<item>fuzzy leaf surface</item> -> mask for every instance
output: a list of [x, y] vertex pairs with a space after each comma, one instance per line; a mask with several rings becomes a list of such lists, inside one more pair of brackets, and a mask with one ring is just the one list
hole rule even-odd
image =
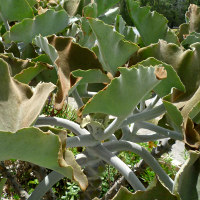
[[189, 46], [194, 43], [199, 42], [200, 42], [200, 33], [192, 32], [191, 34], [187, 36], [185, 40], [183, 40], [181, 44], [185, 47], [187, 48]]
[[49, 44], [47, 39], [46, 37], [42, 37], [41, 35], [37, 36], [36, 36], [33, 41], [36, 45], [42, 49], [42, 51], [44, 51], [50, 58], [53, 64], [54, 62], [55, 64], [56, 59], [58, 58], [58, 54], [56, 50], [53, 46]]
[[[59, 136], [50, 131], [44, 132], [37, 128], [31, 127], [25, 128], [19, 130], [15, 133], [0, 131], [0, 149], [1, 153], [0, 157], [0, 161], [12, 159], [16, 159], [25, 161], [30, 162], [43, 167], [51, 169], [60, 173], [72, 180], [74, 179], [73, 168], [75, 160], [72, 160], [72, 156], [68, 152], [65, 156], [66, 162], [64, 159], [63, 151], [62, 147], [61, 140]], [[87, 187], [87, 181], [84, 176], [77, 164], [76, 165], [76, 174], [79, 173], [78, 175], [79, 179], [83, 179], [81, 183], [81, 187], [83, 188]], [[68, 155], [70, 156], [68, 159]], [[72, 166], [69, 165], [72, 164]]]
[[164, 67], [167, 72], [167, 78], [163, 79], [154, 89], [155, 92], [161, 97], [163, 97], [168, 94], [171, 93], [172, 88], [176, 88], [184, 92], [185, 90], [185, 88], [176, 72], [171, 65], [169, 65], [163, 62], [151, 57], [152, 58], [147, 58], [146, 60], [142, 61], [134, 66], [135, 67], [139, 67], [137, 66], [141, 65], [149, 67], [147, 66], [153, 66], [155, 67], [159, 65]]
[[127, 4], [128, 12], [133, 22], [140, 34], [143, 42], [145, 45], [149, 45], [152, 43], [157, 43], [159, 39], [162, 39], [168, 41], [166, 42], [170, 42], [178, 44], [178, 39], [176, 35], [171, 31], [167, 25], [168, 22], [166, 18], [162, 15], [156, 12], [157, 11], [152, 12], [150, 11], [150, 7], [140, 7], [138, 2], [131, 0], [127, 0]]
[[118, 68], [121, 74], [118, 78], [114, 78], [109, 85], [93, 97], [83, 108], [83, 114], [94, 113], [103, 113], [115, 116], [128, 116], [138, 104], [154, 87], [160, 83], [160, 82], [155, 76], [153, 67], [144, 67], [140, 66], [138, 69], [134, 68], [130, 69], [124, 68]]
[[198, 7], [198, 6], [194, 4], [190, 4], [190, 5], [187, 12], [186, 13], [186, 17], [188, 18], [189, 22], [189, 33], [193, 32], [197, 32], [200, 33], [200, 7]]
[[54, 84], [48, 83], [44, 83], [38, 84], [34, 91], [27, 85], [19, 82], [10, 76], [9, 67], [7, 63], [1, 59], [0, 60], [0, 95], [1, 93], [0, 102], [0, 130], [14, 132], [21, 128], [30, 126], [33, 123], [40, 113], [44, 105], [46, 100], [49, 95], [55, 88]]
[[98, 42], [98, 48], [96, 48], [97, 55], [102, 64], [103, 68], [107, 71], [112, 73], [114, 76], [118, 69], [116, 68], [120, 67], [126, 63], [131, 56], [132, 55], [138, 50], [138, 46], [135, 44], [131, 42], [124, 40], [124, 36], [114, 31], [112, 26], [106, 24], [99, 20], [93, 19], [88, 19], [91, 27], [95, 35]]
[[185, 93], [178, 91], [175, 92], [173, 98], [174, 101], [187, 99], [193, 95], [198, 88], [199, 87], [200, 75], [200, 43], [195, 43], [191, 45], [191, 49], [185, 50], [185, 51], [181, 48], [175, 44], [164, 42], [166, 41], [160, 40], [157, 44], [153, 44], [146, 47], [142, 48], [138, 51], [138, 54], [139, 60], [143, 60], [152, 57], [171, 65], [175, 70], [180, 78], [185, 87], [186, 91]]
[[62, 108], [62, 107], [70, 88], [71, 88], [70, 77], [70, 73], [75, 70], [82, 69], [82, 70], [95, 69], [101, 69], [101, 65], [97, 58], [95, 54], [87, 48], [81, 47], [80, 45], [73, 42], [73, 38], [62, 37], [58, 37], [54, 35], [50, 37], [49, 36], [48, 40], [51, 45], [55, 48], [58, 54], [58, 57], [56, 61], [58, 77], [59, 81], [57, 85], [58, 89], [55, 101], [56, 102], [55, 106], [57, 110], [63, 109]]
[[35, 17], [35, 19], [25, 19], [21, 22], [15, 25], [7, 32], [3, 35], [4, 40], [6, 43], [10, 43], [12, 41], [28, 43], [31, 43], [33, 38], [38, 35], [40, 34], [44, 36], [50, 35], [61, 31], [67, 26], [69, 22], [69, 18], [65, 11], [63, 10], [58, 11], [50, 10], [46, 10], [48, 11], [44, 13]]

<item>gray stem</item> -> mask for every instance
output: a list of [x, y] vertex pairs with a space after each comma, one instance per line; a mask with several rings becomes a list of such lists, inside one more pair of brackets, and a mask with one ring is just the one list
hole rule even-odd
[[[120, 159], [115, 155], [108, 150], [103, 146], [102, 145], [98, 145], [94, 148], [90, 148], [89, 146], [90, 151], [94, 152], [97, 156], [103, 160], [117, 169], [126, 179], [133, 188], [135, 190], [145, 190], [145, 188], [143, 185], [131, 169]], [[115, 143], [116, 142], [112, 141], [113, 142]]]
[[127, 120], [124, 120], [121, 126], [122, 127], [130, 124], [135, 122], [142, 121], [147, 121], [155, 118], [159, 116], [165, 112], [165, 108], [164, 105], [159, 105], [161, 106], [158, 106], [150, 110], [145, 111], [144, 109], [144, 111], [140, 113], [134, 114], [126, 119]]
[[54, 171], [53, 171], [45, 177], [39, 184], [32, 193], [28, 199], [29, 200], [37, 200], [35, 199], [39, 200], [42, 199], [42, 198], [46, 193], [47, 192], [52, 188], [54, 184], [61, 180], [61, 179], [65, 177], [64, 176]]
[[167, 137], [169, 137], [176, 140], [183, 140], [183, 135], [181, 133], [174, 131], [158, 126], [151, 123], [145, 122], [138, 122], [137, 125], [138, 127], [150, 130], [163, 135]]
[[126, 151], [131, 151], [137, 154], [144, 159], [144, 160], [151, 168], [160, 178], [160, 179], [172, 192], [173, 185], [173, 181], [165, 172], [154, 157], [144, 148], [137, 144], [131, 142], [125, 141], [119, 141], [117, 142], [108, 142], [103, 144], [103, 146], [104, 146], [111, 151], [123, 151], [128, 150]]
[[138, 135], [136, 134], [138, 130], [138, 127], [136, 126], [134, 126], [133, 131], [134, 129], [134, 133], [131, 133], [131, 132], [128, 126], [124, 126], [126, 127], [122, 127], [123, 136], [122, 137], [120, 140], [125, 140], [137, 143], [141, 143], [144, 142], [153, 141], [165, 138], [168, 136], [164, 136], [156, 133], [157, 134], [142, 135]]
[[98, 144], [99, 144], [99, 142], [95, 140], [93, 136], [91, 135], [78, 135], [80, 136], [68, 137], [67, 139], [67, 143], [66, 147], [68, 148], [77, 147], [81, 147], [94, 146]]
[[[29, 200], [38, 200], [42, 199], [42, 198], [53, 186], [55, 184], [63, 178], [64, 178], [64, 175], [58, 173], [58, 172], [53, 171], [47, 175], [39, 184], [32, 193], [28, 199]], [[86, 156], [82, 155], [83, 156], [79, 156], [76, 160], [78, 164], [85, 163], [85, 161], [87, 158]]]
[[87, 135], [91, 134], [85, 129], [82, 129], [79, 124], [76, 123], [72, 121], [66, 119], [55, 117], [39, 117], [35, 124], [36, 126], [47, 125], [58, 126], [68, 129], [74, 133], [74, 134], [79, 135]]
[[99, 134], [95, 135], [95, 138], [99, 140], [99, 141], [108, 139], [114, 132], [115, 134], [115, 131], [119, 129], [120, 126], [124, 119], [125, 118], [121, 118], [117, 117], [118, 118], [115, 118], [113, 122], [110, 124], [109, 125], [102, 133], [97, 133]]

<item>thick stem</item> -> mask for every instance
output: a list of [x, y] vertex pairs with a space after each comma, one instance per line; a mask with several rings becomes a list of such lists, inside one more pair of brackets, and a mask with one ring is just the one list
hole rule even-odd
[[95, 138], [99, 140], [99, 141], [108, 139], [111, 135], [112, 136], [113, 133], [115, 133], [115, 131], [119, 129], [120, 126], [124, 119], [125, 118], [121, 118], [117, 117], [119, 118], [115, 118], [113, 122], [110, 124], [109, 125], [102, 133], [97, 133], [99, 134], [95, 135]]
[[144, 109], [144, 111], [140, 113], [134, 114], [126, 119], [127, 120], [124, 120], [121, 126], [122, 127], [130, 124], [136, 122], [143, 121], [147, 121], [155, 118], [159, 116], [165, 112], [165, 107], [163, 105], [159, 105], [161, 106], [158, 106], [150, 110], [145, 111]]
[[181, 133], [174, 131], [158, 126], [151, 123], [145, 122], [137, 122], [137, 126], [140, 128], [142, 128], [150, 130], [163, 135], [167, 137], [169, 137], [176, 140], [183, 140], [183, 135]]
[[93, 136], [91, 135], [78, 135], [80, 136], [68, 137], [67, 140], [67, 146], [66, 146], [67, 148], [78, 147], [86, 147], [90, 146], [91, 147], [96, 145], [100, 143], [99, 142], [95, 140]]
[[74, 122], [69, 120], [56, 117], [39, 117], [35, 124], [36, 126], [47, 125], [58, 126], [68, 129], [74, 133], [74, 134], [79, 135], [87, 135], [91, 134], [85, 129], [82, 129], [79, 124], [78, 124]]
[[[164, 153], [168, 153], [171, 149], [171, 147], [174, 143], [174, 141], [169, 141], [172, 139], [164, 139], [166, 140], [162, 140], [161, 144], [160, 144], [152, 150], [151, 154], [157, 159], [161, 157]], [[125, 186], [127, 185], [127, 183], [124, 177], [125, 176], [121, 176], [117, 181], [116, 180], [113, 186], [109, 189], [105, 195], [101, 200], [107, 200], [112, 199], [119, 190], [122, 185]], [[147, 167], [147, 165], [144, 160], [141, 160], [140, 162], [136, 164], [133, 168], [135, 173], [138, 175], [139, 175], [144, 172], [144, 171]]]
[[111, 151], [131, 151], [137, 154], [144, 159], [144, 160], [151, 168], [160, 178], [160, 179], [172, 192], [173, 185], [173, 181], [165, 172], [154, 157], [144, 148], [137, 144], [131, 142], [125, 141], [120, 141], [116, 142], [108, 142], [103, 144], [103, 146], [104, 146]]
[[61, 179], [65, 177], [64, 176], [54, 171], [52, 172], [45, 177], [39, 184], [32, 193], [28, 199], [29, 200], [37, 200], [35, 199], [39, 200], [42, 199], [42, 198], [46, 193], [48, 191], [52, 188], [54, 184], [61, 180]]
[[90, 148], [90, 151], [94, 152], [97, 156], [103, 160], [117, 169], [126, 179], [133, 188], [135, 190], [145, 190], [145, 188], [143, 185], [131, 169], [120, 159], [104, 147], [101, 145], [99, 145], [94, 148]]
[[119, 140], [123, 140], [130, 141], [136, 143], [140, 143], [144, 142], [153, 141], [165, 138], [168, 136], [164, 136], [160, 134], [154, 133], [156, 134], [142, 135], [138, 135], [136, 134], [139, 129], [137, 126], [138, 125], [134, 125], [132, 133], [130, 130], [128, 126], [122, 127], [122, 131], [123, 135], [121, 139]]
[[[63, 178], [64, 178], [64, 175], [58, 173], [58, 172], [53, 171], [47, 175], [39, 184], [32, 193], [28, 199], [29, 200], [38, 200], [42, 199], [42, 198], [53, 186], [55, 184]], [[79, 164], [83, 163], [83, 167], [87, 158], [85, 155], [80, 155], [82, 156], [78, 156], [76, 160], [78, 164]]]

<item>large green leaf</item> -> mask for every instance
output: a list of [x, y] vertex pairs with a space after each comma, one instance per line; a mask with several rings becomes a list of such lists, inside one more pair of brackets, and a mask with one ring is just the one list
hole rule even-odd
[[114, 31], [112, 26], [108, 25], [107, 25], [101, 21], [94, 19], [88, 19], [91, 27], [95, 35], [98, 42], [98, 49], [96, 49], [95, 54], [97, 51], [97, 55], [102, 64], [103, 68], [107, 71], [112, 73], [114, 75], [118, 70], [117, 68], [125, 64], [131, 56], [133, 54], [138, 50], [138, 46], [135, 44], [131, 42], [124, 40], [124, 36], [123, 36], [115, 31]]
[[79, 32], [79, 36], [80, 38], [79, 43], [80, 45], [91, 49], [94, 45], [96, 40], [96, 38], [91, 28], [87, 19], [85, 18], [81, 18], [80, 23], [81, 21], [81, 26], [80, 24], [82, 32]]
[[10, 76], [9, 67], [7, 63], [1, 59], [0, 60], [0, 95], [1, 93], [0, 100], [0, 108], [1, 106], [0, 113], [0, 130], [5, 131], [9, 131], [14, 132], [21, 128], [30, 126], [33, 123], [40, 113], [44, 105], [46, 100], [49, 95], [55, 88], [54, 84], [48, 83], [44, 83], [38, 84], [34, 91], [27, 85], [21, 83], [14, 79]]
[[58, 78], [59, 80], [57, 85], [58, 89], [55, 100], [55, 106], [57, 110], [63, 109], [62, 108], [62, 107], [71, 86], [70, 79], [70, 73], [75, 70], [82, 69], [82, 70], [95, 69], [101, 69], [101, 65], [98, 60], [96, 56], [93, 52], [86, 48], [82, 47], [79, 45], [73, 42], [73, 38], [62, 37], [58, 37], [54, 35], [48, 38], [49, 43], [56, 49], [59, 56], [55, 63], [56, 63], [57, 67]]
[[145, 67], [140, 66], [137, 70], [137, 68], [127, 69], [129, 68], [118, 68], [121, 74], [118, 78], [114, 78], [109, 85], [92, 98], [83, 108], [83, 114], [92, 113], [103, 113], [115, 116], [125, 117], [132, 113], [134, 109], [138, 104], [154, 87], [160, 83], [160, 82], [156, 77], [154, 73], [155, 69], [152, 67]]
[[97, 14], [98, 16], [104, 13], [106, 12], [104, 11], [106, 11], [112, 7], [117, 3], [120, 1], [118, 0], [108, 0], [110, 1], [104, 0], [95, 0], [95, 1], [97, 4], [97, 10], [98, 10]]
[[[82, 189], [86, 189], [87, 185], [87, 179], [79, 167], [79, 172], [78, 169], [78, 164], [76, 167], [73, 163], [72, 155], [70, 155], [67, 151], [65, 156], [65, 151], [62, 147], [62, 140], [59, 136], [54, 134], [51, 128], [48, 132], [44, 132], [37, 128], [31, 127], [25, 128], [19, 130], [15, 133], [0, 131], [0, 160], [3, 161], [3, 160], [16, 159], [30, 162], [40, 166], [54, 170], [73, 180], [74, 179], [78, 181]], [[73, 168], [69, 165], [72, 163], [76, 168], [76, 177], [73, 173]], [[59, 132], [64, 132], [63, 130]]]
[[[48, 69], [48, 65], [46, 63], [42, 64], [43, 63], [37, 63], [34, 67], [30, 67], [21, 71], [20, 73], [15, 75], [14, 78], [22, 83], [29, 84], [31, 81], [32, 80], [39, 74], [43, 71], [47, 69]], [[53, 69], [51, 68], [50, 67], [49, 65], [49, 68], [50, 69]]]
[[170, 102], [169, 102], [165, 100], [163, 100], [163, 103], [167, 112], [166, 115], [167, 113], [167, 115], [174, 124], [179, 128], [181, 127], [179, 126], [181, 126], [183, 122], [183, 118], [180, 111], [179, 111], [177, 107]]
[[73, 86], [71, 88], [69, 92], [69, 94], [79, 85], [91, 83], [109, 83], [110, 81], [110, 80], [107, 75], [102, 72], [101, 70], [96, 69], [93, 69], [89, 70], [77, 70], [72, 72], [71, 74], [76, 78], [77, 78], [77, 80]]
[[129, 14], [133, 22], [140, 34], [145, 45], [149, 45], [149, 44], [158, 42], [159, 39], [163, 39], [167, 41], [168, 42], [177, 43], [178, 45], [178, 39], [176, 35], [171, 31], [167, 25], [168, 22], [166, 18], [162, 15], [156, 12], [152, 12], [150, 11], [150, 7], [139, 7], [139, 3], [133, 0], [127, 0], [127, 5]]
[[134, 31], [136, 31], [135, 28], [136, 27], [126, 26], [126, 22], [123, 19], [121, 15], [118, 15], [116, 18], [115, 23], [115, 27], [116, 31], [120, 33], [125, 36], [125, 39], [133, 42], [137, 44], [141, 43], [141, 37]]
[[25, 83], [27, 84], [41, 72], [47, 69], [52, 69], [52, 66], [48, 65], [47, 63], [39, 62], [32, 62], [28, 60], [25, 60], [14, 57], [12, 54], [0, 54], [0, 58], [4, 60], [8, 64], [10, 71], [11, 76], [12, 76], [17, 80], [23, 83]]
[[179, 193], [182, 200], [187, 200], [191, 199], [198, 200], [200, 199], [200, 155], [199, 151], [189, 151], [190, 155], [190, 157], [187, 161], [181, 168], [176, 176], [175, 181], [174, 188], [174, 192]]
[[157, 44], [153, 44], [146, 47], [142, 48], [138, 51], [138, 54], [139, 60], [143, 60], [148, 58], [151, 57], [155, 57], [155, 58], [164, 62], [171, 65], [176, 71], [184, 85], [185, 85], [186, 93], [182, 93], [177, 91], [174, 93], [173, 100], [183, 100], [192, 96], [198, 88], [199, 87], [200, 75], [200, 43], [195, 43], [191, 45], [191, 49], [185, 50], [185, 51], [180, 47], [175, 44], [164, 42], [166, 41], [160, 40]]
[[25, 0], [5, 0], [0, 0], [0, 10], [1, 14], [5, 20], [12, 21], [20, 21], [26, 18], [33, 18], [33, 11], [31, 7], [27, 1]]
[[78, 9], [80, 2], [80, 0], [64, 0], [63, 7], [67, 12], [70, 16], [74, 16], [76, 13]]
[[37, 36], [33, 39], [33, 41], [37, 46], [41, 48], [41, 50], [45, 52], [50, 58], [52, 62], [52, 63], [56, 63], [55, 62], [58, 57], [58, 54], [56, 50], [53, 46], [49, 44], [47, 39], [46, 37], [42, 37], [41, 35]]
[[94, 18], [99, 16], [103, 14], [108, 10], [114, 6], [115, 4], [119, 2], [119, 0], [96, 0], [92, 3], [91, 3], [84, 7], [84, 16], [87, 17], [94, 17]]
[[7, 32], [3, 35], [4, 40], [6, 43], [10, 43], [12, 41], [22, 42], [26, 43], [30, 43], [34, 37], [40, 34], [44, 36], [50, 35], [61, 31], [69, 24], [69, 18], [65, 11], [64, 10], [58, 11], [51, 10], [47, 10], [45, 13], [37, 16], [33, 19], [25, 19], [21, 22], [15, 25]]
[[162, 80], [161, 81], [154, 89], [155, 92], [161, 97], [162, 97], [170, 93], [172, 89], [172, 88], [176, 88], [184, 92], [185, 90], [184, 86], [181, 81], [176, 72], [173, 68], [173, 67], [163, 62], [151, 57], [135, 65], [134, 67], [138, 67], [139, 65], [148, 66], [153, 66], [155, 67], [159, 65], [163, 66], [167, 72], [167, 78]]
[[183, 40], [181, 44], [186, 48], [187, 48], [192, 44], [198, 42], [200, 42], [200, 33], [192, 32], [191, 34], [187, 36], [185, 40]]

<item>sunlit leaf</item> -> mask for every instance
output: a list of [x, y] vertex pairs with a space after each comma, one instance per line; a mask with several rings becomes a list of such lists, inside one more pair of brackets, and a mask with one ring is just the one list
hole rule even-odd
[[121, 74], [118, 78], [114, 78], [109, 85], [92, 98], [83, 108], [83, 114], [92, 113], [103, 113], [115, 116], [119, 116], [122, 117], [127, 116], [132, 113], [132, 112], [137, 105], [154, 87], [160, 83], [160, 82], [155, 76], [153, 67], [144, 67], [140, 66], [138, 69], [134, 68], [130, 69], [126, 68], [118, 68]]
[[155, 67], [159, 65], [164, 67], [167, 72], [167, 77], [160, 82], [154, 89], [155, 92], [161, 97], [162, 97], [170, 93], [171, 93], [172, 88], [176, 88], [184, 92], [185, 90], [185, 88], [176, 72], [173, 68], [173, 67], [165, 63], [154, 58], [149, 58], [147, 59], [142, 61], [135, 65], [134, 67], [137, 67], [141, 65], [146, 66], [153, 66]]
[[50, 37], [49, 36], [48, 40], [51, 45], [56, 49], [59, 56], [57, 60], [56, 61], [58, 77], [59, 81], [57, 85], [58, 89], [55, 100], [55, 108], [58, 110], [62, 109], [63, 104], [65, 100], [69, 90], [71, 86], [70, 81], [70, 73], [75, 70], [82, 69], [82, 70], [95, 69], [101, 69], [101, 65], [98, 60], [96, 56], [93, 52], [86, 48], [82, 47], [78, 44], [74, 43], [72, 38], [62, 37], [58, 37], [54, 35]]
[[98, 48], [94, 49], [98, 57], [101, 62], [103, 67], [106, 71], [110, 72], [115, 75], [115, 74], [118, 70], [117, 68], [125, 64], [131, 56], [133, 54], [138, 50], [138, 46], [135, 44], [131, 42], [124, 40], [124, 36], [123, 36], [115, 31], [114, 31], [112, 26], [107, 25], [101, 21], [94, 19], [88, 19], [91, 27], [95, 35], [98, 42]]
[[160, 40], [157, 44], [153, 44], [146, 47], [142, 48], [138, 51], [138, 54], [139, 60], [143, 60], [150, 57], [154, 57], [159, 60], [171, 65], [175, 70], [180, 78], [183, 84], [185, 85], [186, 93], [176, 91], [173, 96], [173, 101], [182, 100], [187, 99], [193, 95], [198, 88], [199, 87], [200, 75], [200, 61], [199, 63], [200, 55], [200, 43], [195, 43], [191, 45], [191, 49], [185, 50], [185, 51], [180, 47], [175, 44], [164, 42], [166, 41]]
[[1, 106], [0, 113], [0, 130], [5, 131], [9, 131], [14, 132], [19, 129], [30, 126], [36, 119], [40, 113], [44, 105], [46, 100], [49, 95], [55, 88], [54, 84], [48, 83], [44, 83], [38, 84], [34, 91], [27, 85], [21, 83], [17, 81], [10, 76], [9, 68], [7, 63], [1, 59], [0, 60], [0, 95], [1, 93], [0, 100], [0, 108]]
[[[64, 158], [64, 151], [62, 147], [62, 142], [59, 136], [54, 134], [51, 128], [48, 132], [44, 132], [37, 128], [32, 127], [28, 128], [24, 128], [19, 130], [15, 133], [0, 131], [0, 152], [1, 150], [0, 159], [1, 161], [5, 160], [14, 159], [26, 161], [30, 162], [43, 167], [51, 169], [60, 173], [74, 181], [73, 169], [71, 165], [76, 166], [76, 175], [78, 171], [78, 180], [76, 179], [74, 180], [80, 181], [80, 185], [84, 190], [87, 186], [87, 180], [77, 164], [75, 165], [75, 161], [72, 160], [72, 155], [67, 152]], [[65, 158], [68, 160], [67, 162], [63, 159]], [[59, 131], [62, 132], [63, 130]]]
[[0, 10], [1, 14], [5, 20], [12, 21], [20, 21], [26, 18], [33, 18], [33, 11], [31, 7], [27, 1], [25, 0], [5, 0], [0, 0]]
[[63, 10], [59, 11], [49, 10], [43, 14], [37, 16], [33, 19], [25, 19], [21, 22], [15, 25], [7, 32], [3, 35], [4, 40], [6, 43], [10, 43], [12, 41], [28, 43], [32, 42], [32, 39], [36, 36], [40, 34], [44, 36], [50, 35], [61, 31], [69, 24], [69, 18], [65, 11]]
[[143, 41], [145, 45], [149, 45], [152, 43], [156, 43], [160, 39], [166, 40], [168, 42], [177, 43], [178, 45], [178, 40], [176, 34], [171, 31], [167, 25], [168, 22], [166, 18], [160, 14], [155, 11], [153, 12], [150, 11], [150, 7], [140, 7], [138, 1], [128, 0], [127, 1], [128, 12], [133, 22], [140, 34]]

